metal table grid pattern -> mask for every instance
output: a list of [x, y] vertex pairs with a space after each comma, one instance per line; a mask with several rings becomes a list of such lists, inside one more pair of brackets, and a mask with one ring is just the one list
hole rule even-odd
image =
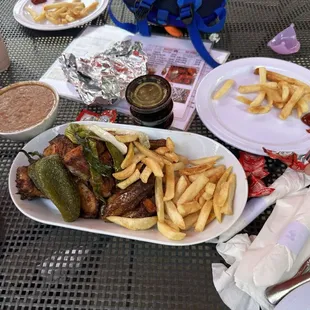
[[[169, 247], [54, 227], [38, 223], [26, 217], [15, 207], [10, 198], [8, 188], [8, 174], [12, 161], [23, 144], [0, 139], [0, 310], [23, 310], [116, 309], [227, 309], [221, 301], [213, 286], [211, 264], [224, 261], [217, 255], [214, 244], [203, 244], [187, 247]], [[228, 20], [217, 47], [231, 51], [231, 59], [255, 56], [276, 57], [266, 46], [267, 41], [275, 34], [293, 22], [297, 29], [302, 48], [297, 55], [287, 56], [282, 58], [310, 68], [310, 2], [306, 0], [295, 1], [285, 0], [229, 0], [228, 5]], [[0, 87], [24, 80], [38, 79], [72, 40], [79, 34], [83, 27], [59, 32], [40, 32], [27, 29], [16, 23], [12, 14], [13, 7], [16, 1], [1, 0], [0, 30], [8, 47], [12, 63], [10, 69], [0, 75]], [[67, 100], [61, 99], [56, 125], [73, 121], [84, 105]], [[278, 162], [268, 159], [267, 163], [270, 174], [267, 178], [268, 185], [283, 172], [284, 166]], [[250, 234], [257, 234], [271, 212], [270, 208], [244, 230]], [[204, 126], [196, 115], [189, 130], [217, 140]], [[114, 1], [113, 8], [116, 15], [123, 20], [129, 21], [131, 16], [120, 1]], [[106, 12], [87, 25], [102, 25], [110, 21]], [[118, 123], [131, 123], [130, 118], [119, 115]], [[238, 150], [224, 143], [234, 154], [238, 155]], [[92, 110], [101, 111], [97, 107]]]

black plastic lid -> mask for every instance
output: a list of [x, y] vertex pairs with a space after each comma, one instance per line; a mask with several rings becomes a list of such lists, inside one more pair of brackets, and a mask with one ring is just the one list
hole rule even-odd
[[149, 110], [150, 113], [154, 109], [155, 111], [159, 107], [164, 104], [170, 99], [171, 95], [171, 88], [170, 84], [167, 80], [160, 76], [156, 75], [145, 75], [137, 78], [130, 83], [127, 87], [125, 96], [129, 104], [141, 110]]

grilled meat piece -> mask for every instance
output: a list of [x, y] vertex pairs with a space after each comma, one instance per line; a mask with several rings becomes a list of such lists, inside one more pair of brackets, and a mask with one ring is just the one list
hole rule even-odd
[[106, 147], [104, 142], [100, 141], [96, 141], [96, 145], [97, 151], [99, 157], [106, 151]]
[[164, 139], [160, 139], [156, 140], [149, 140], [150, 144], [150, 149], [153, 150], [157, 149], [157, 148], [166, 146], [166, 140]]
[[104, 151], [99, 157], [100, 161], [104, 164], [109, 166], [113, 166], [113, 160], [111, 155], [108, 150]]
[[80, 182], [78, 184], [78, 188], [81, 200], [81, 217], [86, 218], [97, 218], [99, 210], [99, 203], [95, 196], [95, 195], [84, 183]]
[[115, 186], [115, 182], [113, 177], [102, 177], [103, 183], [101, 187], [101, 193], [104, 198], [107, 198], [111, 196], [112, 194], [113, 187]]
[[141, 201], [137, 208], [131, 211], [127, 212], [122, 215], [122, 217], [131, 218], [139, 218], [148, 217], [152, 216], [152, 214], [148, 212], [142, 202]]
[[50, 145], [46, 148], [45, 149], [43, 153], [44, 156], [47, 156], [55, 154], [59, 154], [62, 159], [64, 157], [66, 153], [70, 151], [76, 147], [76, 145], [71, 142], [66, 136], [62, 135], [59, 135], [50, 141], [49, 142]]
[[63, 159], [66, 166], [70, 171], [72, 174], [80, 178], [85, 181], [87, 181], [90, 177], [90, 171], [89, 166], [84, 156], [83, 152], [83, 148], [82, 146], [78, 146], [66, 153]]
[[101, 214], [101, 218], [104, 219], [109, 216], [121, 216], [126, 213], [135, 209], [144, 198], [151, 196], [154, 191], [154, 185], [155, 179], [152, 175], [146, 184], [140, 180], [134, 183], [127, 188], [117, 193], [109, 199], [107, 206], [102, 210]]
[[28, 199], [29, 200], [36, 198], [43, 197], [45, 197], [42, 192], [37, 189], [34, 184], [30, 178], [28, 174], [28, 168], [27, 166], [17, 167], [16, 178], [16, 186], [18, 189], [18, 194], [20, 194], [22, 200]]

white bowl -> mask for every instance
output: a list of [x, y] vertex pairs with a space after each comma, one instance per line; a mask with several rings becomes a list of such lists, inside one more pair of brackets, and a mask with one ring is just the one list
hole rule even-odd
[[0, 136], [11, 140], [18, 141], [26, 141], [31, 139], [50, 128], [53, 124], [56, 118], [58, 110], [59, 100], [59, 96], [57, 92], [54, 88], [47, 84], [42, 82], [32, 81], [27, 81], [25, 82], [20, 82], [12, 84], [0, 90], [0, 94], [5, 92], [10, 89], [24, 85], [38, 85], [43, 86], [51, 90], [55, 97], [55, 102], [53, 107], [47, 116], [43, 120], [36, 124], [32, 126], [22, 130], [9, 132], [0, 132]]

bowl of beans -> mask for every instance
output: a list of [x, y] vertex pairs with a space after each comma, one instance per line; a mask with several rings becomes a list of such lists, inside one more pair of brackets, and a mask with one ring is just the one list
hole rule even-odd
[[45, 83], [34, 81], [29, 81], [25, 82], [19, 82], [0, 89], [0, 136], [16, 141], [26, 141], [31, 139], [51, 127], [56, 119], [59, 101], [59, 96], [54, 88]]

